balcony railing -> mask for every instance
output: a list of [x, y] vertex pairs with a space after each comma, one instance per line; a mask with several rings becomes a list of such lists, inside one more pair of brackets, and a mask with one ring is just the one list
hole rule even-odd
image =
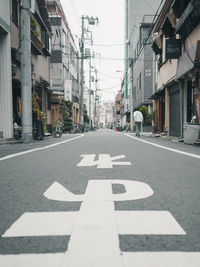
[[31, 48], [33, 52], [37, 55], [43, 55], [43, 51], [42, 53], [44, 45], [43, 44], [35, 35], [33, 31], [31, 31]]
[[182, 38], [186, 38], [194, 29], [198, 24], [199, 23], [200, 11], [200, 4], [199, 0], [192, 0], [182, 14], [180, 18], [175, 27], [175, 32], [176, 34], [180, 34]]

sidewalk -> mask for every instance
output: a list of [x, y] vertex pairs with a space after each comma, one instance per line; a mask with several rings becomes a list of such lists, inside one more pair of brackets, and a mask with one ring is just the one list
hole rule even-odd
[[173, 149], [175, 149], [186, 152], [187, 153], [191, 153], [195, 154], [200, 155], [200, 142], [198, 142], [194, 144], [185, 144], [183, 138], [174, 137], [170, 137], [166, 135], [154, 134], [153, 134], [150, 132], [143, 132], [141, 133], [141, 137], [136, 137], [135, 132], [131, 133], [132, 132], [126, 132], [126, 134], [127, 134], [134, 137], [135, 140], [135, 138], [142, 141], [142, 140], [146, 140], [147, 142], [155, 144], [159, 146], [164, 146]]

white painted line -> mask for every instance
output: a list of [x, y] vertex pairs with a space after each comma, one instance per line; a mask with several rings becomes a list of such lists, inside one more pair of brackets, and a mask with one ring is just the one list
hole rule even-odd
[[64, 253], [48, 253], [46, 254], [29, 254], [9, 255], [0, 255], [0, 266], [5, 267], [60, 267], [64, 256]]
[[[63, 186], [57, 182], [55, 182], [44, 192], [44, 196], [49, 199], [53, 200], [70, 202], [73, 201], [122, 201], [139, 199], [146, 198], [153, 195], [153, 191], [148, 184], [140, 182], [129, 180], [89, 180], [88, 185], [91, 188], [93, 188], [93, 193], [80, 195], [74, 194], [69, 191]], [[118, 194], [112, 194], [112, 184], [119, 184], [124, 185], [126, 192]]]
[[[81, 205], [80, 211], [78, 215], [77, 221], [68, 246], [68, 250], [63, 261], [62, 267], [89, 267], [87, 266], [96, 267], [123, 267], [122, 258], [120, 254], [119, 244], [115, 214], [114, 206], [114, 202], [110, 201], [84, 201]], [[86, 193], [89, 199], [90, 194], [94, 194], [93, 190], [93, 186], [89, 183], [87, 188]]]
[[112, 157], [111, 158], [110, 154], [99, 154], [99, 156], [98, 160], [95, 160], [96, 154], [85, 154], [80, 156], [82, 157], [81, 161], [76, 165], [79, 167], [86, 167], [97, 166], [97, 168], [105, 168], [103, 169], [113, 168], [113, 165], [131, 165], [131, 162], [116, 162], [115, 160], [124, 158], [127, 156], [123, 155], [120, 155]]
[[124, 265], [124, 267], [199, 267], [200, 265], [200, 252], [127, 252], [123, 252], [122, 254]]
[[96, 155], [97, 154], [85, 154], [87, 155], [83, 155], [79, 156], [83, 159], [80, 161], [81, 162], [77, 164], [78, 167], [89, 166], [93, 166], [97, 165], [97, 161], [94, 160]]
[[26, 154], [41, 150], [47, 149], [50, 148], [66, 143], [79, 138], [83, 137], [85, 135], [79, 135], [79, 136], [63, 141], [53, 144], [43, 147], [33, 149], [17, 153], [13, 154], [0, 158], [0, 162], [1, 161], [12, 158]]
[[71, 235], [77, 216], [77, 212], [38, 212], [40, 213], [34, 212], [36, 213], [24, 213], [19, 219], [14, 222], [8, 230], [4, 233], [2, 237], [13, 237], [34, 236], [54, 236], [67, 235]]
[[137, 138], [128, 134], [124, 134], [124, 135], [129, 137], [140, 142], [141, 142], [152, 145], [153, 146], [163, 149], [173, 152], [178, 153], [183, 155], [188, 156], [195, 158], [200, 159], [200, 155], [195, 154], [186, 152], [171, 148], [156, 144], [139, 138]]
[[[123, 267], [167, 267], [200, 267], [200, 252], [122, 252], [121, 256], [123, 260]], [[8, 255], [0, 255], [0, 266], [5, 267], [48, 267], [61, 267], [63, 260], [67, 255], [63, 253], [48, 253], [46, 254], [30, 254]], [[77, 267], [88, 267], [88, 265], [81, 265]], [[97, 265], [91, 265], [96, 267]], [[104, 256], [101, 254], [102, 258]], [[110, 265], [109, 267], [114, 267]], [[107, 267], [106, 265], [103, 266]]]
[[120, 155], [112, 157], [112, 161], [124, 158], [127, 156], [124, 155]]
[[71, 193], [71, 192], [59, 183], [58, 182], [54, 182], [44, 193], [43, 195], [48, 199], [59, 201], [75, 202], [76, 201], [83, 201], [84, 197], [84, 195], [80, 195]]
[[119, 234], [126, 235], [126, 234], [139, 235], [185, 235], [186, 233], [171, 214], [170, 212], [166, 211], [117, 211], [116, 214], [117, 214], [117, 218], [119, 230]]
[[128, 166], [132, 165], [131, 162], [113, 162], [112, 165], [117, 165]]
[[109, 154], [99, 154], [99, 157], [98, 164], [97, 168], [113, 168], [112, 160]]

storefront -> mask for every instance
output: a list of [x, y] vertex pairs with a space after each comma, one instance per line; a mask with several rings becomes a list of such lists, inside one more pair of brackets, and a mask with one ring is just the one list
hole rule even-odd
[[187, 83], [186, 87], [187, 91], [187, 105], [186, 107], [187, 109], [186, 113], [187, 115], [185, 119], [184, 117], [184, 121], [189, 122], [200, 123], [200, 63], [199, 65], [200, 59], [200, 40], [197, 41], [197, 42], [192, 45], [190, 49], [189, 48], [187, 52], [183, 53], [179, 59], [177, 68], [176, 79], [181, 81], [182, 79], [186, 83]]

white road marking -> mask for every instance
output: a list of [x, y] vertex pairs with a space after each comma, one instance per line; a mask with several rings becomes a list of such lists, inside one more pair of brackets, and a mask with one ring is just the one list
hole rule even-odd
[[25, 213], [17, 220], [11, 226], [3, 235], [2, 237], [11, 237], [34, 236], [50, 236], [57, 235], [55, 236], [66, 235], [71, 235], [75, 222], [77, 216], [77, 212], [42, 212], [36, 213], [38, 212], [32, 213]]
[[12, 158], [26, 154], [41, 150], [42, 150], [50, 148], [66, 143], [79, 138], [83, 137], [85, 135], [80, 135], [76, 137], [73, 137], [73, 138], [63, 141], [53, 144], [43, 147], [33, 149], [17, 153], [13, 154], [0, 158], [0, 162], [1, 161]]
[[[163, 251], [161, 252], [122, 252], [121, 254], [123, 262], [123, 267], [167, 267], [200, 267], [200, 252], [171, 252]], [[5, 267], [48, 267], [67, 267], [61, 265], [66, 254], [64, 253], [47, 253], [45, 254], [30, 254], [8, 255], [0, 255], [0, 266]], [[111, 267], [116, 267], [114, 266], [108, 266]], [[86, 265], [87, 267], [90, 265]]]
[[126, 267], [199, 267], [200, 265], [200, 252], [127, 252], [123, 252], [122, 254], [124, 265]]
[[119, 234], [124, 235], [128, 234], [137, 235], [185, 235], [186, 233], [173, 217], [170, 212], [166, 211], [116, 211], [117, 218], [119, 230]]
[[160, 145], [144, 140], [140, 138], [137, 138], [128, 134], [124, 134], [124, 135], [129, 137], [140, 142], [141, 142], [152, 145], [153, 146], [163, 149], [173, 152], [178, 153], [183, 155], [188, 156], [195, 158], [200, 159], [200, 155], [195, 154], [186, 152], [171, 148]]
[[[139, 199], [146, 198], [153, 195], [153, 190], [146, 184], [141, 182], [129, 180], [90, 180], [87, 185], [94, 188], [93, 193], [80, 195], [73, 194], [69, 191], [63, 186], [57, 182], [55, 182], [44, 192], [44, 196], [49, 199], [53, 200], [62, 201], [68, 201], [66, 202], [76, 201], [122, 201]], [[112, 194], [112, 184], [120, 184], [125, 186], [126, 192], [119, 194]]]
[[125, 155], [120, 155], [112, 157], [111, 158], [109, 154], [99, 154], [99, 156], [98, 160], [95, 161], [95, 158], [96, 154], [85, 154], [80, 156], [82, 157], [81, 161], [76, 165], [79, 167], [84, 167], [97, 166], [97, 168], [113, 168], [113, 165], [131, 165], [131, 162], [117, 162], [114, 160], [125, 158]]
[[60, 201], [67, 201], [72, 202], [79, 201], [83, 201], [84, 195], [73, 194], [69, 191], [63, 186], [57, 182], [55, 182], [44, 192], [44, 196], [48, 199]]
[[[78, 219], [71, 237], [69, 243], [68, 250], [63, 261], [62, 267], [85, 267], [92, 266], [99, 267], [123, 267], [122, 258], [120, 254], [119, 243], [117, 231], [117, 226], [115, 216], [114, 207], [114, 203], [110, 201], [109, 202], [103, 201], [84, 201], [81, 207], [80, 211], [78, 215]], [[90, 192], [90, 186], [88, 186], [87, 191], [88, 195]]]
[[60, 267], [64, 256], [64, 253], [47, 253], [45, 254], [29, 254], [9, 255], [0, 255], [0, 266], [3, 267]]
[[[65, 188], [57, 183], [55, 183], [43, 194], [47, 197], [56, 198], [56, 200], [67, 201], [78, 198], [83, 200], [79, 213], [75, 212], [76, 219], [72, 216], [71, 226], [69, 232], [71, 232], [71, 237], [69, 242], [68, 249], [65, 253], [45, 254], [0, 255], [0, 266], [9, 267], [47, 267], [108, 267], [160, 267], [161, 262], [163, 267], [169, 267], [173, 266], [180, 267], [199, 267], [200, 263], [200, 253], [170, 252], [120, 252], [118, 234], [185, 234], [184, 230], [179, 226], [175, 219], [171, 216], [169, 212], [153, 211], [115, 211], [114, 206], [114, 201], [119, 200], [123, 200], [138, 199], [147, 197], [153, 194], [152, 189], [146, 184], [140, 182], [125, 180], [90, 180], [87, 187], [84, 195], [74, 195]], [[27, 225], [32, 219], [34, 223], [34, 213], [22, 215], [23, 220], [19, 220], [13, 228], [10, 228], [10, 237], [16, 231], [16, 236], [21, 236], [24, 223]], [[65, 225], [61, 223], [61, 230], [57, 230], [57, 225], [54, 229], [53, 222], [58, 223], [54, 221], [56, 213], [51, 213], [53, 220], [50, 224], [50, 229], [44, 230], [49, 235], [53, 235], [59, 231], [66, 231]], [[115, 183], [124, 185], [127, 191], [122, 194], [112, 194], [112, 185]], [[32, 234], [41, 235], [41, 229], [38, 229], [39, 225], [39, 216], [36, 220], [36, 227], [30, 227], [24, 231], [27, 236], [29, 236], [28, 231]], [[44, 218], [49, 213], [44, 213], [42, 219], [43, 229], [45, 222], [49, 222], [51, 218]], [[57, 221], [67, 218], [64, 211]], [[9, 237], [9, 231], [3, 237]], [[138, 224], [144, 224], [142, 227]]]

